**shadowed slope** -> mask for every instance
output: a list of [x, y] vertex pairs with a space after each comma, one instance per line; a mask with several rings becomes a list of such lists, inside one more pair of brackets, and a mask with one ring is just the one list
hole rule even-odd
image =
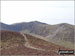
[[5, 31], [0, 31], [1, 33], [1, 48], [4, 49], [10, 48], [16, 46], [21, 45], [19, 44], [24, 44], [25, 42], [24, 38], [21, 34], [17, 32]]

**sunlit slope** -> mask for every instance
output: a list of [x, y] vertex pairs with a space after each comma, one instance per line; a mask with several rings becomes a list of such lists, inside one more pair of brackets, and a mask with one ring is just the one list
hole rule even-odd
[[71, 48], [66, 48], [62, 46], [57, 45], [53, 43], [49, 42], [42, 38], [36, 37], [38, 36], [33, 36], [29, 34], [25, 33], [21, 33], [8, 31], [1, 31], [1, 47], [0, 51], [1, 49], [1, 54], [4, 55], [44, 55], [42, 56], [49, 55], [58, 55], [59, 48], [63, 50], [64, 49], [68, 50]]
[[75, 28], [74, 25], [69, 24], [65, 23], [64, 23], [53, 25], [46, 24], [41, 22], [35, 21], [30, 21], [32, 22], [28, 22], [16, 23], [11, 25], [3, 24], [5, 23], [0, 23], [1, 25], [0, 29], [3, 30], [14, 31], [19, 32], [23, 31], [21, 32], [26, 32], [31, 33], [42, 36], [43, 37], [47, 37], [45, 38], [52, 39], [58, 41], [63, 41], [72, 42], [70, 43], [74, 44], [74, 37], [75, 39], [74, 34], [75, 30], [74, 32]]
[[[27, 41], [26, 39], [24, 39], [24, 36], [21, 34], [17, 32], [11, 32], [11, 31], [0, 31], [1, 32], [1, 48], [0, 50], [2, 55], [43, 55], [44, 56], [44, 55], [56, 55], [57, 53], [53, 51], [52, 52], [49, 52], [42, 49], [37, 48], [37, 49], [31, 48], [32, 45], [31, 45], [31, 42], [30, 45], [31, 45], [30, 47], [25, 46], [26, 43], [30, 41]], [[35, 46], [34, 47], [36, 48]], [[34, 39], [34, 40], [36, 40]], [[37, 43], [36, 43], [37, 44]], [[35, 44], [34, 44], [35, 45]]]
[[68, 49], [70, 48], [66, 48], [63, 46], [57, 45], [53, 43], [47, 41], [43, 39], [41, 39], [37, 37], [32, 36], [28, 34], [25, 34], [24, 32], [25, 37], [26, 36], [28, 42], [31, 46], [35, 46], [34, 47], [43, 49], [47, 51], [55, 51], [57, 53], [60, 47], [60, 49]]

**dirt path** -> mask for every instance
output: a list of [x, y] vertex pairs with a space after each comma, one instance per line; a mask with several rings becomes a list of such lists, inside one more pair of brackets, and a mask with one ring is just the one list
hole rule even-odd
[[45, 51], [45, 49], [37, 48], [31, 45], [30, 44], [28, 41], [27, 37], [25, 37], [27, 36], [23, 34], [25, 33], [21, 33], [23, 36], [26, 42], [24, 45], [25, 46], [29, 48], [32, 48], [33, 49]]

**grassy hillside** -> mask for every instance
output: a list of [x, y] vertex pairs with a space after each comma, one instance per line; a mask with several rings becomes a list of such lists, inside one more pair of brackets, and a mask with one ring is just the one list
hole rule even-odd
[[7, 25], [7, 24], [0, 23], [1, 25], [0, 29], [1, 28], [3, 30], [7, 30], [11, 31], [22, 32], [20, 31], [25, 32], [31, 33], [45, 37], [49, 39], [52, 38], [50, 39], [55, 39], [57, 41], [67, 41], [72, 43], [73, 45], [74, 43], [74, 37], [75, 39], [74, 34], [74, 29], [75, 31], [74, 25], [69, 25], [71, 24], [64, 23], [53, 25], [46, 24], [41, 22], [35, 21], [31, 21], [33, 22], [25, 22], [19, 23], [15, 24], [17, 23], [11, 25]]
[[59, 48], [62, 49], [69, 49], [71, 48], [66, 48], [62, 46], [58, 45], [55, 44], [47, 41], [43, 39], [40, 39], [37, 37], [32, 36], [28, 34], [25, 34], [27, 38], [27, 40], [31, 46], [32, 46], [43, 49], [47, 51], [53, 51], [58, 52]]
[[63, 49], [69, 50], [71, 48], [66, 48], [62, 46], [57, 45], [53, 43], [43, 40], [45, 39], [41, 39], [38, 37], [34, 36], [24, 33], [24, 35], [17, 32], [5, 31], [1, 31], [1, 54], [4, 55], [44, 55], [42, 56], [49, 55], [58, 55], [58, 50], [60, 49], [58, 48]]
[[[17, 32], [11, 32], [11, 31], [0, 31], [1, 32], [1, 53], [2, 55], [43, 55], [44, 56], [44, 55], [55, 55], [55, 54], [58, 54], [56, 52], [52, 51], [53, 52], [43, 51], [43, 50], [37, 50], [37, 49], [29, 48], [29, 47], [25, 46], [26, 43], [28, 42], [24, 39], [24, 36], [22, 36], [20, 33]], [[33, 42], [29, 44], [32, 46], [32, 44], [35, 45]], [[38, 41], [40, 41], [39, 43], [42, 41], [40, 39], [37, 39]], [[35, 37], [34, 38], [33, 37], [31, 37], [32, 38], [31, 41], [32, 41], [32, 39], [35, 40]], [[38, 46], [38, 43], [36, 43], [36, 46]], [[28, 40], [30, 40], [29, 38]], [[35, 42], [37, 42], [36, 40]], [[27, 35], [28, 38], [28, 35]], [[34, 46], [34, 47], [36, 47]], [[29, 41], [28, 41], [29, 42]], [[43, 42], [42, 42], [43, 43]], [[38, 47], [37, 48], [38, 48]]]
[[25, 42], [24, 38], [21, 34], [17, 32], [5, 31], [0, 31], [1, 33], [1, 49], [6, 49], [11, 48], [15, 46], [17, 46], [21, 44], [24, 44]]

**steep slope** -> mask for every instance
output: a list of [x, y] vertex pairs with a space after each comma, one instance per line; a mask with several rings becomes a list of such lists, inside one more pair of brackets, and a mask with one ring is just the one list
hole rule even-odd
[[[63, 43], [62, 46], [65, 42], [67, 45], [71, 46], [70, 43], [72, 43], [72, 47], [74, 44], [74, 37], [75, 39], [74, 32], [75, 32], [74, 29], [75, 31], [74, 25], [72, 25], [64, 23], [59, 24], [55, 25], [50, 25], [36, 21], [31, 21], [33, 22], [26, 22], [13, 24], [11, 25], [1, 24], [1, 30], [6, 30], [20, 32], [24, 32], [31, 33], [42, 36], [50, 41], [56, 43], [56, 41]], [[6, 26], [3, 26], [4, 25]], [[51, 40], [52, 40], [53, 41], [51, 41]], [[59, 42], [59, 44], [60, 44], [60, 43]], [[68, 44], [68, 43], [69, 43], [69, 44]]]
[[55, 30], [57, 31], [54, 31], [52, 35], [48, 35], [47, 38], [51, 38], [57, 40], [55, 41], [60, 40], [69, 41], [73, 43], [74, 43], [74, 26], [67, 24], [59, 24], [59, 27]]
[[[53, 32], [56, 28], [56, 26], [52, 26], [47, 24], [36, 21], [31, 21], [33, 22], [28, 22], [18, 23], [10, 25], [8, 25], [0, 23], [1, 27], [0, 26], [1, 30], [4, 30], [13, 31], [20, 32], [21, 31], [33, 33], [38, 35], [45, 36], [49, 35], [49, 33]], [[51, 29], [51, 30], [50, 31], [50, 29]], [[52, 29], [53, 29], [53, 30], [52, 31]]]
[[[74, 26], [69, 24], [64, 23], [55, 25], [50, 25], [36, 21], [31, 21], [33, 22], [29, 22], [17, 23], [10, 25], [8, 25], [0, 23], [1, 25], [1, 30], [17, 31], [18, 32], [23, 31], [33, 33], [39, 35], [46, 37], [46, 36], [54, 34], [54, 32], [58, 29], [62, 27], [62, 31], [63, 29], [63, 25], [67, 32], [69, 29], [69, 31], [73, 31], [74, 30]], [[64, 31], [65, 31], [65, 30], [64, 29]], [[69, 34], [69, 33], [68, 32], [68, 34]]]
[[[25, 34], [23, 35], [21, 34], [16, 32], [6, 31], [1, 31], [1, 46], [2, 50], [1, 48], [1, 54], [4, 55], [44, 55], [42, 56], [49, 55], [58, 55], [58, 52], [59, 48], [62, 49], [67, 49], [67, 50], [70, 48], [65, 48], [63, 47], [50, 42], [48, 42], [44, 40], [34, 36], [32, 36], [28, 34], [23, 33]], [[25, 38], [26, 36], [27, 40]], [[28, 44], [29, 45], [26, 44], [27, 42]], [[33, 48], [32, 48], [30, 47], [35, 47]], [[29, 47], [27, 46], [30, 45]], [[35, 48], [36, 48], [37, 49], [33, 49]]]
[[2, 23], [1, 21], [0, 24], [0, 30], [12, 31], [18, 32], [16, 31], [17, 29], [15, 26]]
[[12, 48], [21, 44], [24, 44], [25, 42], [24, 38], [20, 33], [8, 31], [0, 31], [1, 35], [0, 40], [1, 38], [1, 49], [5, 49]]
[[[74, 43], [74, 29], [75, 31], [74, 26], [67, 24], [60, 24], [60, 27], [56, 30], [57, 32], [58, 33], [54, 33], [57, 35], [55, 36], [54, 37], [61, 40], [69, 41], [73, 43]], [[60, 39], [60, 37], [61, 37], [61, 38]]]
[[9, 29], [8, 25], [1, 22], [0, 23], [0, 30], [9, 30]]
[[[19, 28], [21, 28], [21, 30], [19, 30], [25, 32], [33, 33], [38, 35], [41, 35], [41, 36], [46, 37], [47, 35], [52, 34], [53, 31], [55, 31], [57, 27], [57, 25], [48, 25], [49, 24], [42, 23], [37, 21], [27, 22], [27, 23], [14, 24], [14, 26], [21, 26]], [[22, 27], [22, 28], [21, 27]]]
[[74, 42], [75, 44], [74, 40], [75, 36], [74, 37], [75, 32], [74, 31], [75, 29], [73, 25], [65, 24], [66, 23], [62, 24], [59, 24], [59, 26], [56, 30], [52, 35], [48, 35], [46, 38], [50, 41], [59, 45], [61, 45], [67, 47], [74, 48]]
[[24, 37], [28, 38], [27, 39], [28, 44], [31, 46], [42, 49], [45, 51], [51, 51], [49, 52], [54, 51], [57, 53], [58, 53], [59, 48], [62, 49], [69, 49], [71, 48], [66, 48], [62, 46], [57, 45], [53, 43], [49, 42], [44, 39], [40, 39], [39, 37], [30, 35], [25, 33], [24, 32]]
[[[23, 36], [19, 33], [18, 32], [4, 31], [0, 31], [1, 33], [1, 42], [0, 40], [1, 44], [1, 47], [0, 52], [1, 50], [1, 55], [44, 55], [42, 56], [47, 55], [56, 55], [57, 53], [53, 51], [51, 52], [44, 51], [31, 48], [30, 48], [26, 46], [25, 45], [27, 41], [23, 38], [25, 37]], [[33, 40], [36, 40], [34, 38], [36, 37], [34, 37]], [[38, 44], [37, 42], [36, 45]], [[27, 35], [27, 37], [28, 37], [28, 36]], [[31, 38], [32, 38], [32, 37], [31, 36]], [[31, 39], [31, 41], [32, 41], [32, 40]], [[41, 40], [40, 39], [40, 41], [41, 41]], [[31, 43], [30, 42], [30, 44], [31, 44]]]

